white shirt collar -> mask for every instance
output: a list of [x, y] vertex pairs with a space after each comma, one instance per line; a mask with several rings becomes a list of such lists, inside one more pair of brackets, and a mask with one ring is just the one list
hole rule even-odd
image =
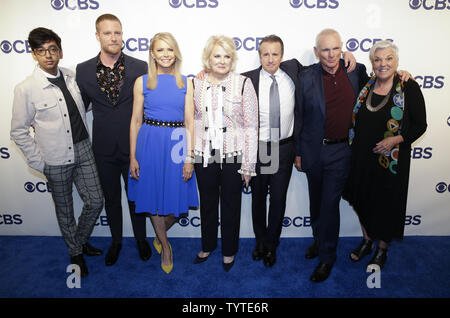
[[59, 68], [58, 67], [58, 72], [56, 76], [48, 73], [43, 70], [38, 66], [38, 69], [43, 73], [45, 77], [50, 78], [57, 78], [61, 76], [61, 73]]
[[[262, 76], [270, 78], [271, 75], [272, 77], [272, 74], [271, 74], [264, 69], [265, 68], [261, 68], [261, 72], [260, 75], [262, 75]], [[277, 79], [277, 77], [279, 78], [284, 73], [279, 67], [278, 70], [273, 74]]]

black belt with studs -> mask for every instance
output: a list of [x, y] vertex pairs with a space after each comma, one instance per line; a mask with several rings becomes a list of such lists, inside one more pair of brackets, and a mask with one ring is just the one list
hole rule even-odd
[[146, 118], [144, 118], [144, 122], [149, 125], [156, 126], [173, 128], [178, 127], [184, 127], [184, 122], [182, 121], [160, 121], [152, 119]]

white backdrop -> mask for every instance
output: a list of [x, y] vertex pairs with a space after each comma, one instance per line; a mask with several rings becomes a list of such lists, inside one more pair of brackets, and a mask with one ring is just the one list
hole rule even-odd
[[[100, 14], [113, 13], [122, 20], [124, 35], [124, 53], [147, 61], [150, 38], [157, 32], [169, 31], [176, 37], [183, 55], [183, 74], [196, 74], [201, 68], [201, 52], [209, 35], [223, 34], [234, 38], [238, 48], [238, 73], [259, 67], [257, 48], [260, 38], [269, 34], [278, 34], [285, 42], [284, 59], [297, 58], [304, 66], [316, 62], [313, 52], [315, 37], [320, 30], [331, 27], [339, 31], [342, 37], [344, 49], [352, 51], [359, 62], [364, 63], [370, 72], [368, 51], [376, 40], [391, 39], [400, 49], [400, 69], [406, 69], [415, 76], [425, 97], [427, 111], [428, 129], [424, 136], [414, 144], [406, 221], [406, 235], [450, 235], [450, 174], [449, 170], [450, 150], [448, 139], [450, 131], [449, 45], [447, 35], [450, 28], [450, 0], [211, 0], [3, 0], [0, 15], [0, 67], [3, 71], [0, 88], [1, 97], [0, 118], [0, 235], [60, 235], [55, 216], [53, 203], [44, 176], [27, 167], [24, 157], [9, 137], [14, 86], [31, 73], [35, 65], [26, 40], [31, 29], [42, 26], [52, 29], [62, 38], [64, 57], [60, 65], [74, 70], [77, 64], [98, 54], [99, 46], [95, 37], [95, 20]], [[312, 235], [309, 216], [308, 192], [305, 175], [293, 170], [288, 193], [286, 214], [282, 237], [307, 237]], [[168, 233], [173, 237], [200, 237], [199, 211], [191, 211], [188, 217], [180, 220]], [[341, 236], [360, 236], [359, 225], [355, 214], [346, 202], [341, 201]], [[253, 237], [251, 221], [251, 194], [243, 194], [242, 207], [241, 237]], [[93, 236], [110, 236], [104, 210], [93, 232]], [[124, 191], [122, 197], [124, 211], [124, 236], [132, 236]], [[78, 215], [83, 204], [74, 190], [74, 203]], [[155, 235], [148, 220], [147, 231], [149, 236]], [[92, 122], [92, 115], [88, 113], [88, 121]]]

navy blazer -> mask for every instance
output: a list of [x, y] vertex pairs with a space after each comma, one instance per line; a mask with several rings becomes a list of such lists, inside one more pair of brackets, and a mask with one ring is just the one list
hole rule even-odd
[[133, 89], [135, 81], [137, 78], [148, 72], [148, 67], [147, 63], [143, 61], [124, 54], [125, 78], [120, 93], [117, 104], [113, 105], [104, 92], [101, 91], [97, 81], [96, 70], [97, 60], [97, 56], [91, 59], [77, 65], [76, 70], [76, 80], [81, 92], [86, 108], [92, 102], [93, 120], [93, 131], [92, 144], [94, 153], [107, 156], [113, 154], [117, 149], [125, 155], [129, 155], [130, 148], [129, 141], [129, 133], [133, 104]]
[[[325, 135], [326, 117], [326, 107], [322, 73], [323, 69], [321, 63], [315, 63], [299, 74], [300, 94], [300, 108], [302, 123], [296, 139], [296, 156], [301, 156], [301, 164], [302, 170], [307, 170], [319, 159], [322, 142]], [[369, 79], [367, 75], [365, 65], [357, 63], [355, 70], [350, 73], [346, 73], [354, 91], [356, 98], [360, 91]], [[340, 60], [341, 66], [345, 69], [343, 60]]]
[[[293, 135], [294, 137], [298, 135], [296, 132], [300, 129], [301, 122], [301, 118], [299, 117], [301, 108], [300, 102], [299, 77], [299, 73], [303, 70], [307, 68], [302, 65], [297, 59], [291, 59], [280, 63], [280, 69], [286, 73], [290, 77], [293, 82], [295, 86], [295, 106], [294, 133]], [[253, 86], [259, 99], [259, 87], [260, 73], [262, 66], [258, 68], [241, 74], [251, 79]]]

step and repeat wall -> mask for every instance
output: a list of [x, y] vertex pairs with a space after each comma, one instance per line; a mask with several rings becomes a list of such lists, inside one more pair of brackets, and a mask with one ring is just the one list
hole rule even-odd
[[[262, 37], [269, 34], [278, 34], [285, 43], [284, 59], [296, 58], [305, 66], [316, 62], [313, 50], [316, 34], [325, 28], [333, 28], [340, 32], [344, 50], [351, 51], [359, 62], [365, 64], [370, 73], [371, 67], [367, 53], [375, 41], [389, 39], [399, 47], [399, 69], [408, 70], [420, 85], [426, 101], [428, 131], [413, 145], [409, 194], [405, 223], [407, 235], [450, 235], [450, 141], [450, 65], [448, 35], [450, 28], [450, 0], [168, 0], [2, 0], [0, 15], [0, 68], [2, 72], [0, 91], [0, 235], [60, 235], [50, 191], [44, 176], [28, 168], [24, 157], [9, 137], [14, 87], [34, 70], [35, 66], [27, 39], [30, 29], [43, 26], [54, 30], [62, 39], [64, 56], [59, 65], [75, 70], [76, 65], [98, 54], [99, 44], [95, 37], [95, 20], [100, 14], [111, 13], [120, 17], [123, 27], [123, 52], [146, 61], [151, 37], [158, 32], [170, 32], [176, 37], [183, 55], [183, 75], [197, 74], [201, 69], [201, 55], [208, 36], [222, 34], [233, 37], [238, 50], [237, 72], [243, 72], [259, 67], [258, 46]], [[286, 216], [284, 220], [283, 237], [312, 237], [306, 176], [294, 169], [288, 190]], [[200, 225], [199, 210], [195, 210], [175, 224], [169, 232], [170, 237], [200, 237]], [[356, 215], [346, 201], [341, 201], [341, 236], [359, 236], [361, 232]], [[242, 193], [241, 237], [253, 237], [251, 221], [251, 193]], [[103, 210], [93, 231], [93, 236], [110, 236], [110, 230]], [[122, 198], [124, 213], [124, 236], [133, 236], [125, 196], [123, 191]], [[78, 217], [83, 204], [74, 188], [74, 205]], [[146, 228], [149, 236], [155, 235], [149, 220]], [[92, 114], [88, 112], [88, 120], [91, 130]]]

